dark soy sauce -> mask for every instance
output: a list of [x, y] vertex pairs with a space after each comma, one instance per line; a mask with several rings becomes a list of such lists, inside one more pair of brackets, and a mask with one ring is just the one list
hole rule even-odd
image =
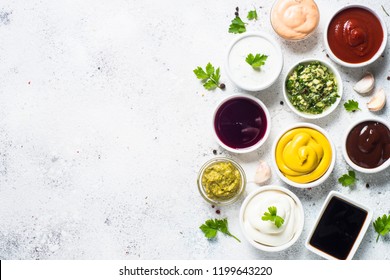
[[268, 125], [265, 113], [258, 103], [248, 98], [242, 97], [238, 97], [226, 101], [217, 111], [214, 124], [217, 135], [224, 144], [232, 148], [246, 148], [252, 146], [261, 140], [264, 136]]
[[333, 197], [328, 204], [309, 242], [312, 246], [338, 259], [346, 259], [354, 244], [359, 234], [367, 216], [367, 211], [353, 205], [348, 202], [337, 197]]

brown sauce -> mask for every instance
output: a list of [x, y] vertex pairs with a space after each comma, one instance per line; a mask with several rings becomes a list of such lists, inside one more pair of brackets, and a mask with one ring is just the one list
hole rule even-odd
[[355, 164], [364, 168], [375, 168], [381, 165], [390, 158], [390, 131], [387, 126], [381, 123], [373, 121], [366, 121], [355, 126], [351, 131], [347, 137], [346, 148], [348, 156]]

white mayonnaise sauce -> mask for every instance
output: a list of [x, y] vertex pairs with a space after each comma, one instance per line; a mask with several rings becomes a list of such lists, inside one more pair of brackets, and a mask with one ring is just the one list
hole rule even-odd
[[[261, 192], [250, 200], [245, 209], [244, 216], [244, 228], [250, 238], [261, 244], [271, 246], [280, 246], [289, 242], [294, 236], [297, 231], [302, 219], [300, 210], [297, 204], [290, 196], [283, 192], [274, 190], [270, 190], [268, 191]], [[277, 208], [277, 215], [285, 219], [283, 224], [279, 229], [272, 221], [263, 221], [262, 217], [271, 205]]]

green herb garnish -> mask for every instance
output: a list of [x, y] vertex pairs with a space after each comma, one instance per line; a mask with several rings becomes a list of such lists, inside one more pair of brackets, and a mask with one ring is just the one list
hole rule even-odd
[[381, 5], [382, 9], [387, 16], [390, 16], [389, 14], [385, 9], [383, 5]]
[[238, 34], [246, 32], [246, 26], [245, 28], [246, 23], [243, 22], [239, 16], [237, 16], [231, 21], [231, 25], [229, 27], [229, 33], [231, 33]]
[[219, 66], [215, 71], [215, 69], [210, 62], [206, 66], [205, 70], [203, 70], [199, 65], [197, 68], [193, 70], [194, 73], [198, 79], [202, 80], [204, 88], [208, 90], [213, 90], [218, 87], [222, 89], [223, 87], [224, 89], [224, 84], [220, 84], [219, 82], [220, 76], [220, 70]]
[[346, 187], [347, 186], [351, 186], [356, 183], [357, 180], [356, 175], [354, 171], [348, 171], [348, 174], [343, 174], [338, 180], [338, 182], [342, 184], [342, 186]]
[[248, 54], [245, 61], [255, 69], [260, 69], [261, 66], [264, 65], [266, 60], [267, 60], [268, 56], [263, 54], [258, 54], [254, 55], [251, 53], [249, 54]]
[[344, 105], [345, 109], [349, 112], [355, 112], [356, 110], [360, 110], [359, 105], [359, 103], [357, 101], [353, 100], [348, 100], [348, 101], [344, 103]]
[[386, 214], [385, 213], [382, 217], [378, 217], [374, 223], [373, 221], [373, 225], [374, 227], [376, 232], [378, 233], [378, 238], [377, 236], [376, 242], [378, 242], [378, 240], [381, 235], [383, 236], [387, 235], [390, 231], [390, 215], [386, 216]]
[[319, 114], [336, 102], [337, 98], [339, 98], [337, 81], [334, 74], [324, 65], [317, 61], [315, 61], [308, 64], [299, 64], [288, 77], [286, 84], [286, 89], [288, 98], [294, 107], [299, 111], [311, 114]]
[[272, 206], [268, 208], [268, 211], [270, 212], [265, 212], [263, 216], [262, 215], [262, 220], [265, 221], [269, 221], [274, 222], [275, 226], [278, 228], [279, 228], [283, 225], [284, 221], [283, 217], [277, 216], [277, 208], [274, 206]]
[[235, 239], [239, 242], [241, 242], [238, 238], [230, 233], [228, 229], [228, 222], [226, 218], [222, 220], [216, 219], [210, 219], [200, 226], [200, 228], [205, 235], [206, 238], [211, 239], [216, 237], [218, 231], [219, 231]]
[[248, 20], [257, 20], [258, 18], [257, 12], [255, 8], [254, 10], [249, 11], [247, 17]]

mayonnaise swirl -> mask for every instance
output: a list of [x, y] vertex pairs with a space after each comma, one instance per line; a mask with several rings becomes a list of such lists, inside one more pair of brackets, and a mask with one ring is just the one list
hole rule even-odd
[[282, 173], [290, 180], [297, 183], [308, 183], [319, 179], [329, 168], [332, 158], [332, 151], [331, 146], [327, 138], [317, 130], [309, 128], [296, 128], [289, 131], [282, 136], [277, 144], [275, 153], [277, 166]]
[[304, 38], [313, 32], [317, 26], [319, 22], [319, 13], [318, 8], [316, 4], [313, 0], [278, 0], [274, 5], [272, 9], [271, 16], [271, 23], [275, 31], [282, 37], [286, 39], [290, 39], [295, 40]]
[[[283, 192], [275, 190], [267, 190], [259, 193], [250, 200], [245, 208], [243, 224], [248, 237], [258, 243], [269, 246], [280, 246], [285, 244], [292, 240], [302, 222], [303, 217], [297, 204], [290, 196]], [[277, 228], [273, 222], [267, 221], [263, 221], [261, 218], [271, 205], [277, 208], [277, 215], [283, 218], [284, 222], [280, 228]]]

